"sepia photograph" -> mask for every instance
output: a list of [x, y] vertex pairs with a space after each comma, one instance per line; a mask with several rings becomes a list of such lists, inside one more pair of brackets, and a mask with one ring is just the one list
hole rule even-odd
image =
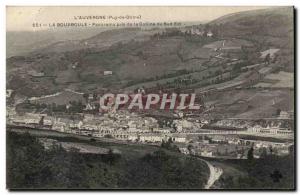
[[295, 8], [291, 6], [12, 6], [6, 6], [6, 112], [6, 187], [9, 191], [36, 190], [173, 190], [212, 191], [255, 190], [296, 191], [296, 157], [295, 148], [296, 136], [295, 109], [296, 105], [295, 80]]

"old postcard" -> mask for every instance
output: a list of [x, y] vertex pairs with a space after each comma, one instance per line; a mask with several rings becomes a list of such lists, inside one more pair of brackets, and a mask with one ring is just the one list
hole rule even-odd
[[6, 118], [7, 152], [6, 156], [7, 188], [11, 190], [68, 189], [195, 190], [295, 190], [295, 128], [294, 119], [295, 104], [294, 17], [294, 7], [201, 7], [197, 6], [183, 7], [121, 7], [87, 6], [6, 6]]

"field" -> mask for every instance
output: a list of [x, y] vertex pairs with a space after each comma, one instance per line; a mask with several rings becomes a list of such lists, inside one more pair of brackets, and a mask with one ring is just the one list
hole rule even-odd
[[44, 97], [38, 98], [40, 99], [36, 99], [30, 100], [34, 103], [45, 104], [50, 104], [54, 103], [57, 105], [65, 105], [69, 103], [71, 101], [79, 101], [83, 103], [85, 102], [85, 99], [84, 99], [82, 94], [75, 93], [70, 91], [63, 91], [59, 93], [58, 93], [55, 95], [48, 97], [47, 96], [43, 98]]
[[227, 39], [229, 40], [224, 40], [216, 41], [212, 43], [204, 45], [203, 47], [205, 48], [216, 49], [214, 48], [230, 49], [241, 49], [242, 46], [250, 46], [254, 45], [249, 41], [240, 39]]
[[[267, 80], [266, 82], [261, 82], [256, 85], [255, 86], [255, 87], [268, 88], [294, 88], [294, 74], [292, 73], [280, 71], [279, 73], [275, 74], [270, 74], [265, 77]], [[268, 82], [268, 80], [272, 80], [270, 81], [272, 82]]]
[[293, 110], [294, 108], [294, 92], [290, 90], [273, 90], [251, 89], [242, 89], [238, 90], [234, 89], [216, 93], [212, 95], [205, 97], [205, 105], [210, 106], [214, 105], [215, 107], [208, 113], [213, 114], [223, 113], [219, 115], [223, 117], [252, 118], [273, 118], [276, 114], [276, 110], [278, 109], [286, 111]]
[[[107, 154], [109, 153], [109, 149], [100, 147], [98, 147], [86, 144], [87, 143], [69, 142], [61, 142], [55, 139], [41, 138], [39, 140], [43, 145], [45, 148], [46, 149], [50, 149], [55, 145], [59, 145], [63, 147], [66, 151], [70, 151], [73, 149], [78, 149], [78, 152], [82, 153], [101, 154]], [[113, 151], [113, 152], [117, 153], [121, 153], [118, 151]]]

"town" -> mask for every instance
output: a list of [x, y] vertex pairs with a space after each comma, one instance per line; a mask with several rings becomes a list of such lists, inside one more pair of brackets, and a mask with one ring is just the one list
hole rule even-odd
[[108, 138], [120, 141], [142, 144], [161, 145], [166, 142], [171, 141], [177, 148], [177, 150], [185, 154], [190, 154], [208, 157], [223, 158], [245, 158], [250, 147], [254, 147], [255, 157], [258, 158], [263, 155], [272, 148], [272, 152], [277, 155], [289, 155], [289, 147], [293, 146], [293, 139], [294, 135], [289, 122], [293, 114], [282, 111], [277, 118], [255, 121], [244, 119], [226, 119], [215, 122], [211, 120], [190, 118], [185, 116], [183, 112], [177, 113], [174, 120], [161, 123], [153, 117], [147, 116], [126, 110], [112, 110], [109, 112], [93, 114], [85, 113], [78, 113], [70, 115], [66, 113], [58, 113], [51, 115], [43, 113], [26, 113], [18, 114], [14, 108], [8, 106], [7, 111], [7, 124], [9, 128], [29, 128], [52, 131], [85, 136], [92, 138]]

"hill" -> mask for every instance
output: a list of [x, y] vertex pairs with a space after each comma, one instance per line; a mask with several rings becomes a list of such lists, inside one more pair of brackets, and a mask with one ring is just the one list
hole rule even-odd
[[262, 50], [270, 48], [279, 48], [280, 50], [279, 54], [281, 59], [283, 57], [284, 66], [291, 71], [295, 70], [294, 69], [294, 12], [293, 7], [277, 7], [279, 8], [274, 8], [242, 12], [228, 15], [219, 18], [215, 20], [210, 22], [209, 25], [216, 25], [221, 28], [220, 35], [222, 37], [236, 37], [244, 39], [249, 40], [256, 43]]
[[[222, 25], [221, 35], [224, 36], [233, 36], [231, 37], [241, 36], [245, 39], [245, 36], [249, 36], [249, 38], [262, 36], [266, 36], [267, 39], [272, 37], [279, 38], [287, 37], [289, 38], [293, 38], [293, 7], [286, 7], [282, 8], [274, 8], [258, 10], [241, 12], [224, 16], [210, 22], [208, 23], [211, 25]], [[277, 44], [276, 42], [272, 44]]]
[[59, 42], [68, 42], [72, 41], [85, 39], [100, 33], [108, 29], [91, 28], [87, 31], [86, 29], [78, 28], [73, 28], [69, 29], [55, 29], [36, 31], [6, 31], [6, 54], [7, 58], [15, 56], [27, 55], [33, 52], [47, 47], [52, 44]]
[[[157, 147], [138, 145], [134, 146], [125, 144], [123, 145], [104, 142], [91, 142], [68, 138], [63, 138], [55, 137], [62, 142], [68, 142], [72, 141], [73, 145], [80, 144], [87, 144], [101, 149], [105, 148], [110, 150], [107, 154], [83, 153], [76, 148], [72, 148], [68, 151], [60, 145], [53, 146], [48, 149], [46, 149], [38, 138], [33, 136], [28, 133], [20, 134], [8, 132], [7, 143], [8, 143], [7, 158], [7, 188], [12, 189], [84, 189], [82, 188], [91, 189], [203, 189], [208, 177], [208, 169], [205, 163], [193, 157], [186, 156], [182, 154], [162, 150]], [[114, 153], [117, 150], [121, 152]]]
[[[148, 29], [130, 28], [109, 30], [93, 36], [76, 41], [67, 41], [57, 42], [35, 51], [30, 54], [19, 57], [12, 57], [7, 59], [7, 88], [12, 89], [26, 96], [37, 96], [55, 93], [67, 88], [82, 92], [98, 92], [104, 89], [121, 90], [125, 89], [132, 90], [142, 86], [165, 88], [172, 88], [193, 89], [224, 82], [232, 79], [240, 74], [241, 67], [261, 62], [260, 52], [270, 48], [279, 49], [275, 68], [293, 73], [293, 8], [277, 8], [271, 9], [243, 12], [222, 17], [207, 24], [199, 25], [205, 30], [210, 30], [214, 32], [213, 37], [195, 35], [175, 29]], [[112, 75], [104, 75], [105, 71], [111, 71]], [[222, 47], [222, 51], [217, 50]]]

